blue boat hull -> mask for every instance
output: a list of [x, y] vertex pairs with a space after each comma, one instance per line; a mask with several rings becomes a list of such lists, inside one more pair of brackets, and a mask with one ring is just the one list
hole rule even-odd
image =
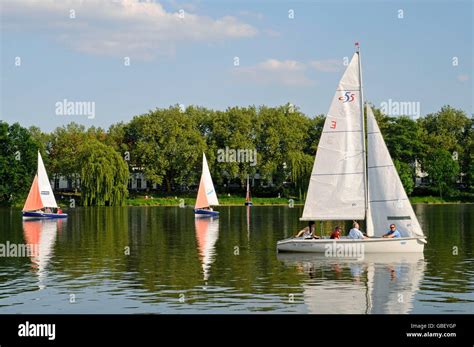
[[52, 219], [67, 218], [67, 214], [63, 213], [59, 214], [55, 213], [32, 212], [22, 212], [23, 218], [24, 219]]
[[201, 209], [194, 209], [195, 217], [215, 217], [219, 215], [219, 212], [217, 211], [213, 211]]

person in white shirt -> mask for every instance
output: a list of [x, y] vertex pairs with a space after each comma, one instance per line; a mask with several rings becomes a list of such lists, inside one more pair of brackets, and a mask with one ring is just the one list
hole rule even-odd
[[353, 227], [349, 232], [348, 238], [353, 239], [368, 239], [368, 237], [362, 234], [362, 233], [359, 229], [359, 224], [356, 222], [354, 222]]

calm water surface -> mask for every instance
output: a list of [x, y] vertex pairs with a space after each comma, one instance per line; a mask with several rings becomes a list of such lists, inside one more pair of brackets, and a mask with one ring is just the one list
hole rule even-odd
[[[69, 219], [61, 221], [22, 221], [20, 210], [0, 209], [0, 244], [35, 244], [34, 255], [21, 257], [0, 257], [0, 313], [304, 313], [474, 313], [474, 205], [416, 205], [415, 210], [429, 242], [423, 255], [398, 254], [392, 255], [368, 255], [362, 260], [327, 259], [317, 255], [276, 254], [276, 242], [304, 226], [298, 219], [302, 212], [301, 207], [218, 207], [222, 215], [217, 219], [196, 221], [191, 208], [163, 207], [79, 208], [68, 211]], [[325, 224], [322, 229], [325, 234], [334, 224]]]

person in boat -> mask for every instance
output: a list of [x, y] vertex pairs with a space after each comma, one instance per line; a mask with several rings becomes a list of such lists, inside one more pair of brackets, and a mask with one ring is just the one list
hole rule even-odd
[[396, 229], [396, 225], [395, 224], [391, 224], [390, 226], [390, 230], [384, 235], [381, 237], [388, 238], [400, 238], [401, 236], [400, 232]]
[[58, 214], [62, 214], [62, 209], [58, 208], [57, 213]]
[[332, 233], [331, 232], [330, 239], [340, 239], [340, 232], [341, 228], [338, 226], [336, 226]]
[[309, 238], [313, 238], [318, 239], [320, 238], [315, 234], [315, 223], [314, 221], [310, 221], [308, 224], [308, 226], [299, 231], [295, 237], [299, 238], [300, 237], [304, 237], [305, 239]]
[[360, 225], [356, 222], [354, 222], [353, 225], [353, 227], [349, 232], [348, 238], [353, 239], [368, 239], [368, 237], [363, 234], [359, 229]]
[[52, 213], [51, 209], [50, 208], [46, 208], [45, 211], [45, 213]]

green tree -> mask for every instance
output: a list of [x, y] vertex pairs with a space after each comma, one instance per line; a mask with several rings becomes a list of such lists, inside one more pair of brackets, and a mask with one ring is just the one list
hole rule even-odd
[[78, 157], [81, 152], [83, 144], [87, 144], [88, 136], [83, 125], [79, 125], [75, 123], [71, 123], [65, 126], [56, 128], [52, 134], [50, 139], [51, 143], [50, 148], [50, 158], [51, 172], [52, 176], [57, 178], [62, 176], [69, 180], [71, 180], [75, 189], [76, 187], [76, 182], [79, 177], [81, 170], [81, 164], [78, 160]]
[[281, 187], [283, 183], [290, 181], [294, 183], [296, 191], [302, 192], [307, 187], [305, 179], [309, 176], [314, 158], [314, 153], [310, 153], [316, 141], [312, 137], [316, 130], [310, 119], [293, 106], [288, 104], [287, 105], [275, 108], [271, 108], [263, 106], [259, 107], [257, 130], [257, 147], [262, 159], [259, 168], [261, 174], [266, 178], [272, 178], [273, 182], [277, 187]]
[[17, 202], [25, 198], [28, 192], [37, 168], [37, 158], [38, 144], [31, 136], [28, 129], [21, 127], [17, 122], [10, 126], [5, 122], [0, 122], [0, 204], [7, 205]]
[[205, 123], [205, 126], [199, 125], [200, 130], [204, 129], [207, 131], [201, 134], [206, 138], [207, 146], [207, 156], [209, 161], [214, 163], [212, 173], [217, 183], [223, 183], [225, 178], [230, 179], [238, 178], [242, 187], [248, 174], [255, 174], [259, 162], [257, 153], [256, 163], [232, 161], [219, 161], [219, 155], [220, 151], [231, 150], [240, 150], [255, 151], [256, 147], [255, 140], [256, 136], [255, 127], [257, 114], [255, 107], [242, 108], [240, 107], [228, 108], [225, 112], [219, 111], [213, 112], [200, 123]]
[[424, 130], [424, 141], [428, 147], [426, 153], [434, 149], [442, 149], [447, 151], [452, 154], [457, 151], [458, 157], [458, 162], [460, 166], [460, 172], [465, 173], [469, 172], [470, 158], [472, 152], [469, 151], [472, 128], [472, 119], [463, 111], [452, 107], [448, 105], [442, 107], [440, 111], [426, 116], [419, 119], [420, 124]]
[[81, 167], [81, 193], [84, 206], [115, 206], [124, 205], [128, 192], [127, 188], [129, 173], [127, 165], [123, 159], [113, 148], [102, 143], [95, 139], [82, 146], [78, 162]]
[[436, 149], [428, 156], [426, 166], [427, 172], [432, 183], [442, 198], [444, 193], [450, 193], [451, 190], [459, 174], [459, 165], [457, 161], [453, 160], [451, 153], [444, 149]]
[[407, 195], [411, 195], [413, 191], [414, 187], [413, 172], [413, 167], [405, 162], [402, 162], [398, 160], [394, 160], [394, 164], [396, 168], [399, 175], [400, 179], [407, 194]]
[[157, 109], [144, 115], [135, 117], [128, 125], [125, 133], [125, 140], [130, 149], [132, 167], [141, 168], [148, 179], [158, 184], [165, 183], [169, 193], [175, 185], [186, 185], [196, 181], [200, 174], [202, 154], [206, 147], [205, 142], [198, 129], [195, 118], [182, 111], [177, 105], [168, 109]]

